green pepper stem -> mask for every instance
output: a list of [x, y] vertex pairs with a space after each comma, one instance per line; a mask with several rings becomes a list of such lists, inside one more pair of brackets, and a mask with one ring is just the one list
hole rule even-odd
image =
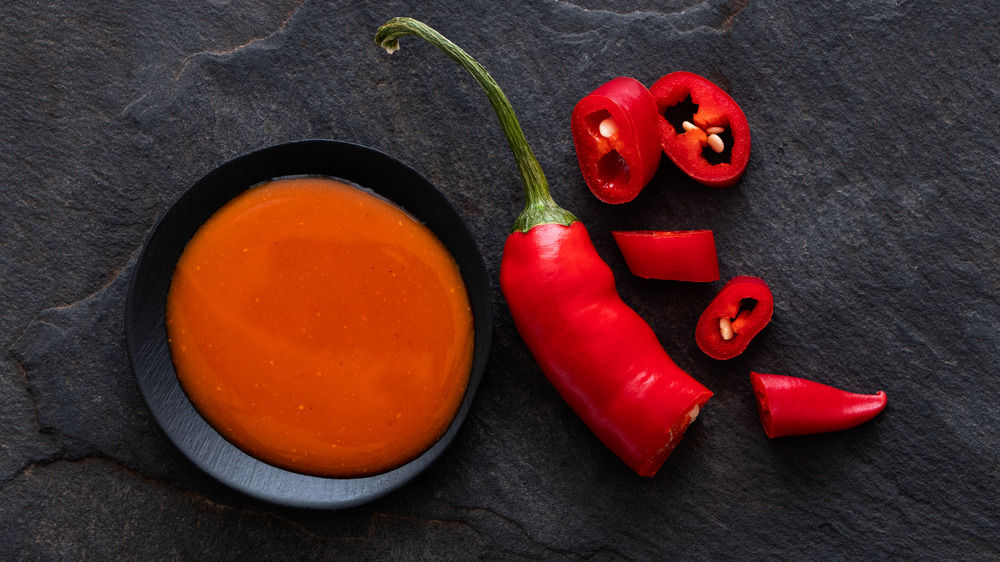
[[470, 72], [485, 92], [496, 114], [519, 168], [525, 195], [525, 208], [514, 223], [513, 231], [526, 232], [536, 225], [553, 223], [567, 226], [578, 219], [573, 214], [559, 206], [551, 197], [547, 181], [539, 163], [528, 144], [511, 105], [499, 86], [485, 68], [463, 50], [429, 26], [411, 18], [394, 18], [378, 29], [375, 38], [376, 43], [391, 53], [399, 48], [398, 39], [406, 35], [413, 35], [422, 38], [443, 52]]

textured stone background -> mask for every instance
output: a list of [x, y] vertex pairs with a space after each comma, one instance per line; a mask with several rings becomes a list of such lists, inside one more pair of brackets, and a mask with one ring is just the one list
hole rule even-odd
[[[986, 0], [968, 2], [885, 0], [821, 2], [650, 0], [356, 2], [299, 0], [151, 3], [126, 1], [38, 2], [27, 0], [0, 8], [0, 549], [4, 559], [105, 558], [481, 558], [608, 559], [996, 558], [999, 554], [1000, 332], [998, 137], [1000, 133], [1000, 8]], [[333, 138], [369, 145], [394, 155], [435, 182], [467, 218], [496, 279], [503, 239], [521, 204], [518, 175], [486, 100], [469, 76], [431, 47], [411, 37], [391, 58], [371, 41], [378, 24], [400, 14], [429, 22], [478, 57], [504, 87], [553, 186], [554, 197], [588, 224], [599, 251], [616, 272], [623, 297], [648, 319], [674, 359], [717, 394], [656, 478], [639, 479], [596, 440], [548, 385], [514, 330], [502, 296], [494, 289], [495, 339], [488, 370], [470, 417], [450, 451], [415, 483], [375, 503], [338, 513], [290, 510], [256, 502], [211, 480], [180, 455], [152, 421], [130, 371], [123, 343], [124, 296], [138, 251], [156, 220], [182, 191], [216, 164], [258, 147], [300, 138]], [[593, 199], [579, 176], [567, 122], [577, 99], [615, 75], [633, 76], [647, 85], [674, 70], [690, 70], [718, 82], [742, 105], [753, 130], [753, 152], [745, 179], [729, 190], [710, 190], [686, 180], [668, 162], [636, 202], [612, 208]], [[714, 229], [724, 280], [741, 273], [768, 280], [777, 301], [773, 322], [740, 358], [720, 363], [701, 354], [691, 337], [697, 316], [721, 285], [643, 281], [629, 275], [609, 233], [610, 229]], [[889, 408], [871, 423], [837, 434], [769, 441], [760, 427], [747, 376], [750, 369], [802, 376], [860, 392], [887, 391]]]

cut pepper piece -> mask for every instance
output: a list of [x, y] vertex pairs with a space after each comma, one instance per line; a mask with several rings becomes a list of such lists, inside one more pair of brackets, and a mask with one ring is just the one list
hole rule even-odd
[[717, 253], [713, 232], [709, 230], [696, 230], [692, 231], [613, 231], [612, 234], [623, 255], [630, 270], [634, 275], [648, 279], [653, 279], [698, 282], [712, 282], [720, 279]]
[[739, 105], [717, 85], [698, 75], [688, 72], [675, 72], [662, 77], [649, 90], [658, 108], [657, 120], [662, 148], [666, 155], [687, 175], [699, 183], [715, 188], [729, 187], [742, 177], [748, 163], [751, 144], [749, 123]]
[[853, 393], [823, 384], [795, 377], [751, 372], [751, 380], [764, 430], [769, 438], [830, 432], [852, 428], [871, 419], [884, 410], [887, 403], [887, 394], [880, 390], [874, 395]]
[[636, 80], [628, 77], [618, 77], [600, 86], [577, 103], [571, 115], [571, 130], [581, 171], [587, 186], [602, 201], [613, 205], [632, 201], [654, 176], [661, 158], [660, 136], [657, 126], [657, 106], [646, 87]]
[[748, 276], [736, 276], [728, 282], [706, 308], [699, 319], [695, 331], [695, 339], [700, 349], [712, 358], [721, 360], [730, 359], [742, 353], [751, 341], [769, 322], [773, 313], [773, 297], [768, 284], [758, 277]]

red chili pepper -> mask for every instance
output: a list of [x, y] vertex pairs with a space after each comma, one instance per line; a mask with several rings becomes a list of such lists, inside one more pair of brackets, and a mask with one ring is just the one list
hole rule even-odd
[[879, 391], [873, 395], [852, 393], [819, 383], [795, 377], [751, 372], [751, 381], [765, 433], [771, 438], [837, 431], [854, 427], [871, 419], [884, 410], [888, 399], [884, 391]]
[[773, 296], [767, 284], [760, 278], [749, 276], [736, 276], [728, 282], [706, 308], [699, 319], [695, 331], [695, 339], [701, 350], [712, 358], [722, 360], [732, 358], [742, 353], [751, 341], [769, 322], [773, 313]]
[[649, 325], [619, 298], [610, 268], [599, 258], [583, 224], [553, 201], [539, 163], [530, 150], [507, 99], [487, 72], [464, 52], [428, 26], [406, 18], [396, 18], [378, 30], [376, 41], [391, 51], [397, 47], [400, 35], [414, 34], [432, 43], [466, 68], [486, 91], [518, 163], [526, 196], [525, 206], [506, 242], [500, 269], [500, 283], [517, 329], [549, 380], [593, 432], [617, 455], [642, 476], [654, 475], [712, 393], [676, 366], [663, 349]]
[[743, 175], [748, 162], [751, 145], [749, 125], [743, 111], [731, 97], [711, 81], [690, 72], [674, 72], [658, 80], [649, 90], [658, 108], [658, 123], [663, 151], [683, 172], [699, 183], [716, 188], [730, 187]]
[[607, 203], [618, 204], [633, 200], [655, 175], [662, 153], [657, 122], [657, 106], [646, 87], [636, 80], [628, 77], [618, 77], [602, 85], [578, 102], [571, 115], [571, 129], [579, 163], [585, 182], [597, 198]]
[[672, 280], [694, 282], [711, 282], [720, 279], [716, 247], [712, 230], [696, 230], [694, 231], [613, 231], [612, 234], [623, 255], [630, 270], [634, 275], [648, 279]]

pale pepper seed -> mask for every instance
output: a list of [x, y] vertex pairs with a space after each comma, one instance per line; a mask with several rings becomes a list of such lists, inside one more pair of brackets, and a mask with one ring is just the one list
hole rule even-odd
[[730, 341], [735, 337], [735, 333], [732, 328], [732, 322], [730, 318], [726, 317], [722, 317], [719, 322], [720, 326], [720, 332], [721, 336], [724, 341]]
[[[724, 141], [717, 135], [725, 131], [725, 127], [713, 126], [705, 129], [706, 134], [708, 135], [707, 140], [708, 145], [714, 152], [719, 153], [723, 152], [725, 148]], [[697, 129], [700, 130], [700, 127], [688, 121], [682, 121], [682, 127], [686, 133]], [[601, 123], [602, 135], [603, 133], [604, 122]]]
[[600, 122], [598, 129], [601, 135], [606, 138], [610, 138], [611, 137], [618, 132], [618, 128], [615, 122], [610, 118], [606, 118]]

